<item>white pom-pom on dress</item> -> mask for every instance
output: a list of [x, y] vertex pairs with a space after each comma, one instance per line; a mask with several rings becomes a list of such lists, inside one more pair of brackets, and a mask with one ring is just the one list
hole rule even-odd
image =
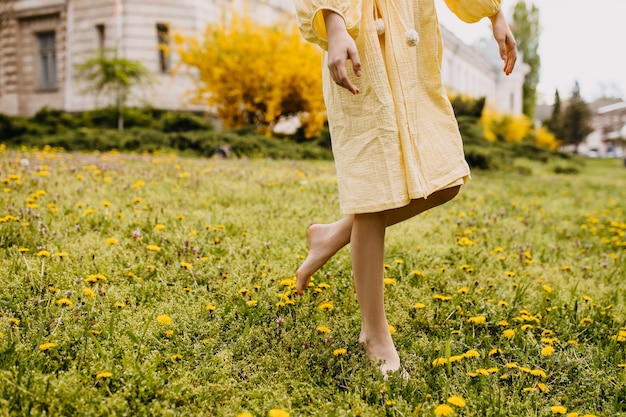
[[408, 29], [405, 34], [405, 37], [407, 45], [413, 47], [417, 46], [419, 42], [419, 37], [418, 32], [414, 29]]

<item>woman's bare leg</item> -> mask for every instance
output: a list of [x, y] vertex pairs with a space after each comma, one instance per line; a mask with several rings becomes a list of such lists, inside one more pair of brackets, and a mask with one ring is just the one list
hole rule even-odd
[[369, 358], [375, 361], [382, 361], [381, 370], [385, 374], [390, 371], [394, 371], [400, 369], [400, 360], [391, 336], [384, 308], [384, 284], [383, 280], [384, 242], [388, 213], [383, 212], [379, 213], [358, 214], [354, 216], [351, 237], [351, 255], [356, 294], [359, 304], [362, 320], [362, 327], [359, 341], [364, 347]]
[[[308, 231], [309, 252], [307, 257], [296, 272], [296, 288], [298, 293], [302, 294], [308, 285], [312, 275], [319, 269], [338, 251], [350, 242], [354, 218], [353, 214], [329, 224], [312, 224]], [[445, 203], [453, 198], [458, 194], [460, 186], [437, 191], [427, 199], [420, 199], [412, 200], [407, 206], [387, 211], [387, 226], [391, 226], [413, 217], [425, 211]]]

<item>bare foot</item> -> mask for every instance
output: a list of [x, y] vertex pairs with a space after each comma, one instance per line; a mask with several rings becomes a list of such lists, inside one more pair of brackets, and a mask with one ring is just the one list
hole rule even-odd
[[[368, 338], [363, 331], [362, 331], [359, 337], [359, 343], [363, 346], [368, 357], [375, 362], [381, 362], [380, 369], [385, 379], [388, 377], [388, 374], [396, 371], [401, 370], [401, 366], [399, 357], [390, 335], [384, 335], [380, 338]], [[405, 371], [403, 371], [404, 376]]]
[[318, 270], [340, 249], [347, 244], [343, 239], [339, 239], [335, 233], [336, 224], [312, 224], [308, 230], [308, 234], [309, 252], [305, 261], [301, 264], [296, 273], [296, 291], [302, 295], [308, 286], [312, 275]]

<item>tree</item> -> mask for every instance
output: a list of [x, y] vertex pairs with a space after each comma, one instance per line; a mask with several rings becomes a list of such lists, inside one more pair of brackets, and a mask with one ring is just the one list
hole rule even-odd
[[580, 95], [580, 87], [578, 82], [576, 82], [571, 96], [563, 113], [561, 122], [561, 138], [565, 144], [574, 145], [575, 153], [578, 153], [578, 147], [593, 130], [591, 124], [593, 115], [590, 109]]
[[544, 121], [544, 126], [550, 130], [557, 138], [562, 136], [561, 128], [562, 130], [562, 114], [561, 101], [560, 96], [558, 90], [555, 90], [554, 102], [552, 110], [551, 117]]
[[537, 94], [536, 90], [540, 77], [541, 60], [538, 51], [540, 30], [539, 9], [533, 4], [529, 7], [523, 0], [516, 3], [513, 15], [513, 26], [512, 30], [517, 42], [517, 46], [523, 58], [524, 62], [528, 64], [530, 68], [530, 72], [526, 75], [523, 87], [523, 113], [527, 115], [531, 120], [534, 120]]
[[118, 57], [114, 51], [104, 51], [76, 66], [77, 77], [87, 83], [84, 93], [94, 93], [97, 99], [102, 93], [115, 103], [118, 116], [118, 130], [124, 130], [124, 110], [131, 91], [133, 88], [146, 86], [152, 84], [153, 80], [152, 74], [141, 62]]
[[255, 125], [262, 131], [269, 133], [277, 122], [286, 117], [297, 116], [303, 125], [306, 138], [316, 136], [324, 125], [326, 117], [322, 93], [321, 66], [321, 51], [316, 47], [304, 41], [295, 26], [269, 26], [255, 23], [250, 16], [238, 16], [234, 11], [229, 17], [208, 25], [201, 38], [187, 37], [176, 33], [175, 38], [183, 68], [190, 69], [197, 82], [196, 90], [192, 92], [192, 101], [212, 106], [226, 127], [240, 127], [246, 125]]

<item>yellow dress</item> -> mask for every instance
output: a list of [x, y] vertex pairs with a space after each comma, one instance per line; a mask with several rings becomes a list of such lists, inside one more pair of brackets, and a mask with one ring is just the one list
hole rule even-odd
[[[360, 89], [360, 94], [354, 95], [332, 82], [326, 63], [327, 54], [324, 52], [323, 75], [324, 92], [337, 174], [341, 213], [346, 214], [375, 212], [406, 206], [411, 199], [426, 198], [435, 191], [461, 184], [469, 179], [469, 168], [464, 157], [460, 133], [441, 78], [442, 43], [434, 0], [295, 0], [299, 28], [306, 39], [328, 49], [322, 10], [327, 9], [337, 12], [344, 18], [349, 34], [355, 39], [362, 65], [362, 76], [357, 78], [349, 65], [348, 71], [352, 81]], [[484, 17], [496, 14], [501, 0], [445, 0], [447, 5], [458, 17], [467, 22], [475, 22]], [[415, 29], [420, 37], [417, 46], [409, 46], [405, 35], [409, 29]], [[384, 34], [377, 33], [377, 19], [384, 21]]]

